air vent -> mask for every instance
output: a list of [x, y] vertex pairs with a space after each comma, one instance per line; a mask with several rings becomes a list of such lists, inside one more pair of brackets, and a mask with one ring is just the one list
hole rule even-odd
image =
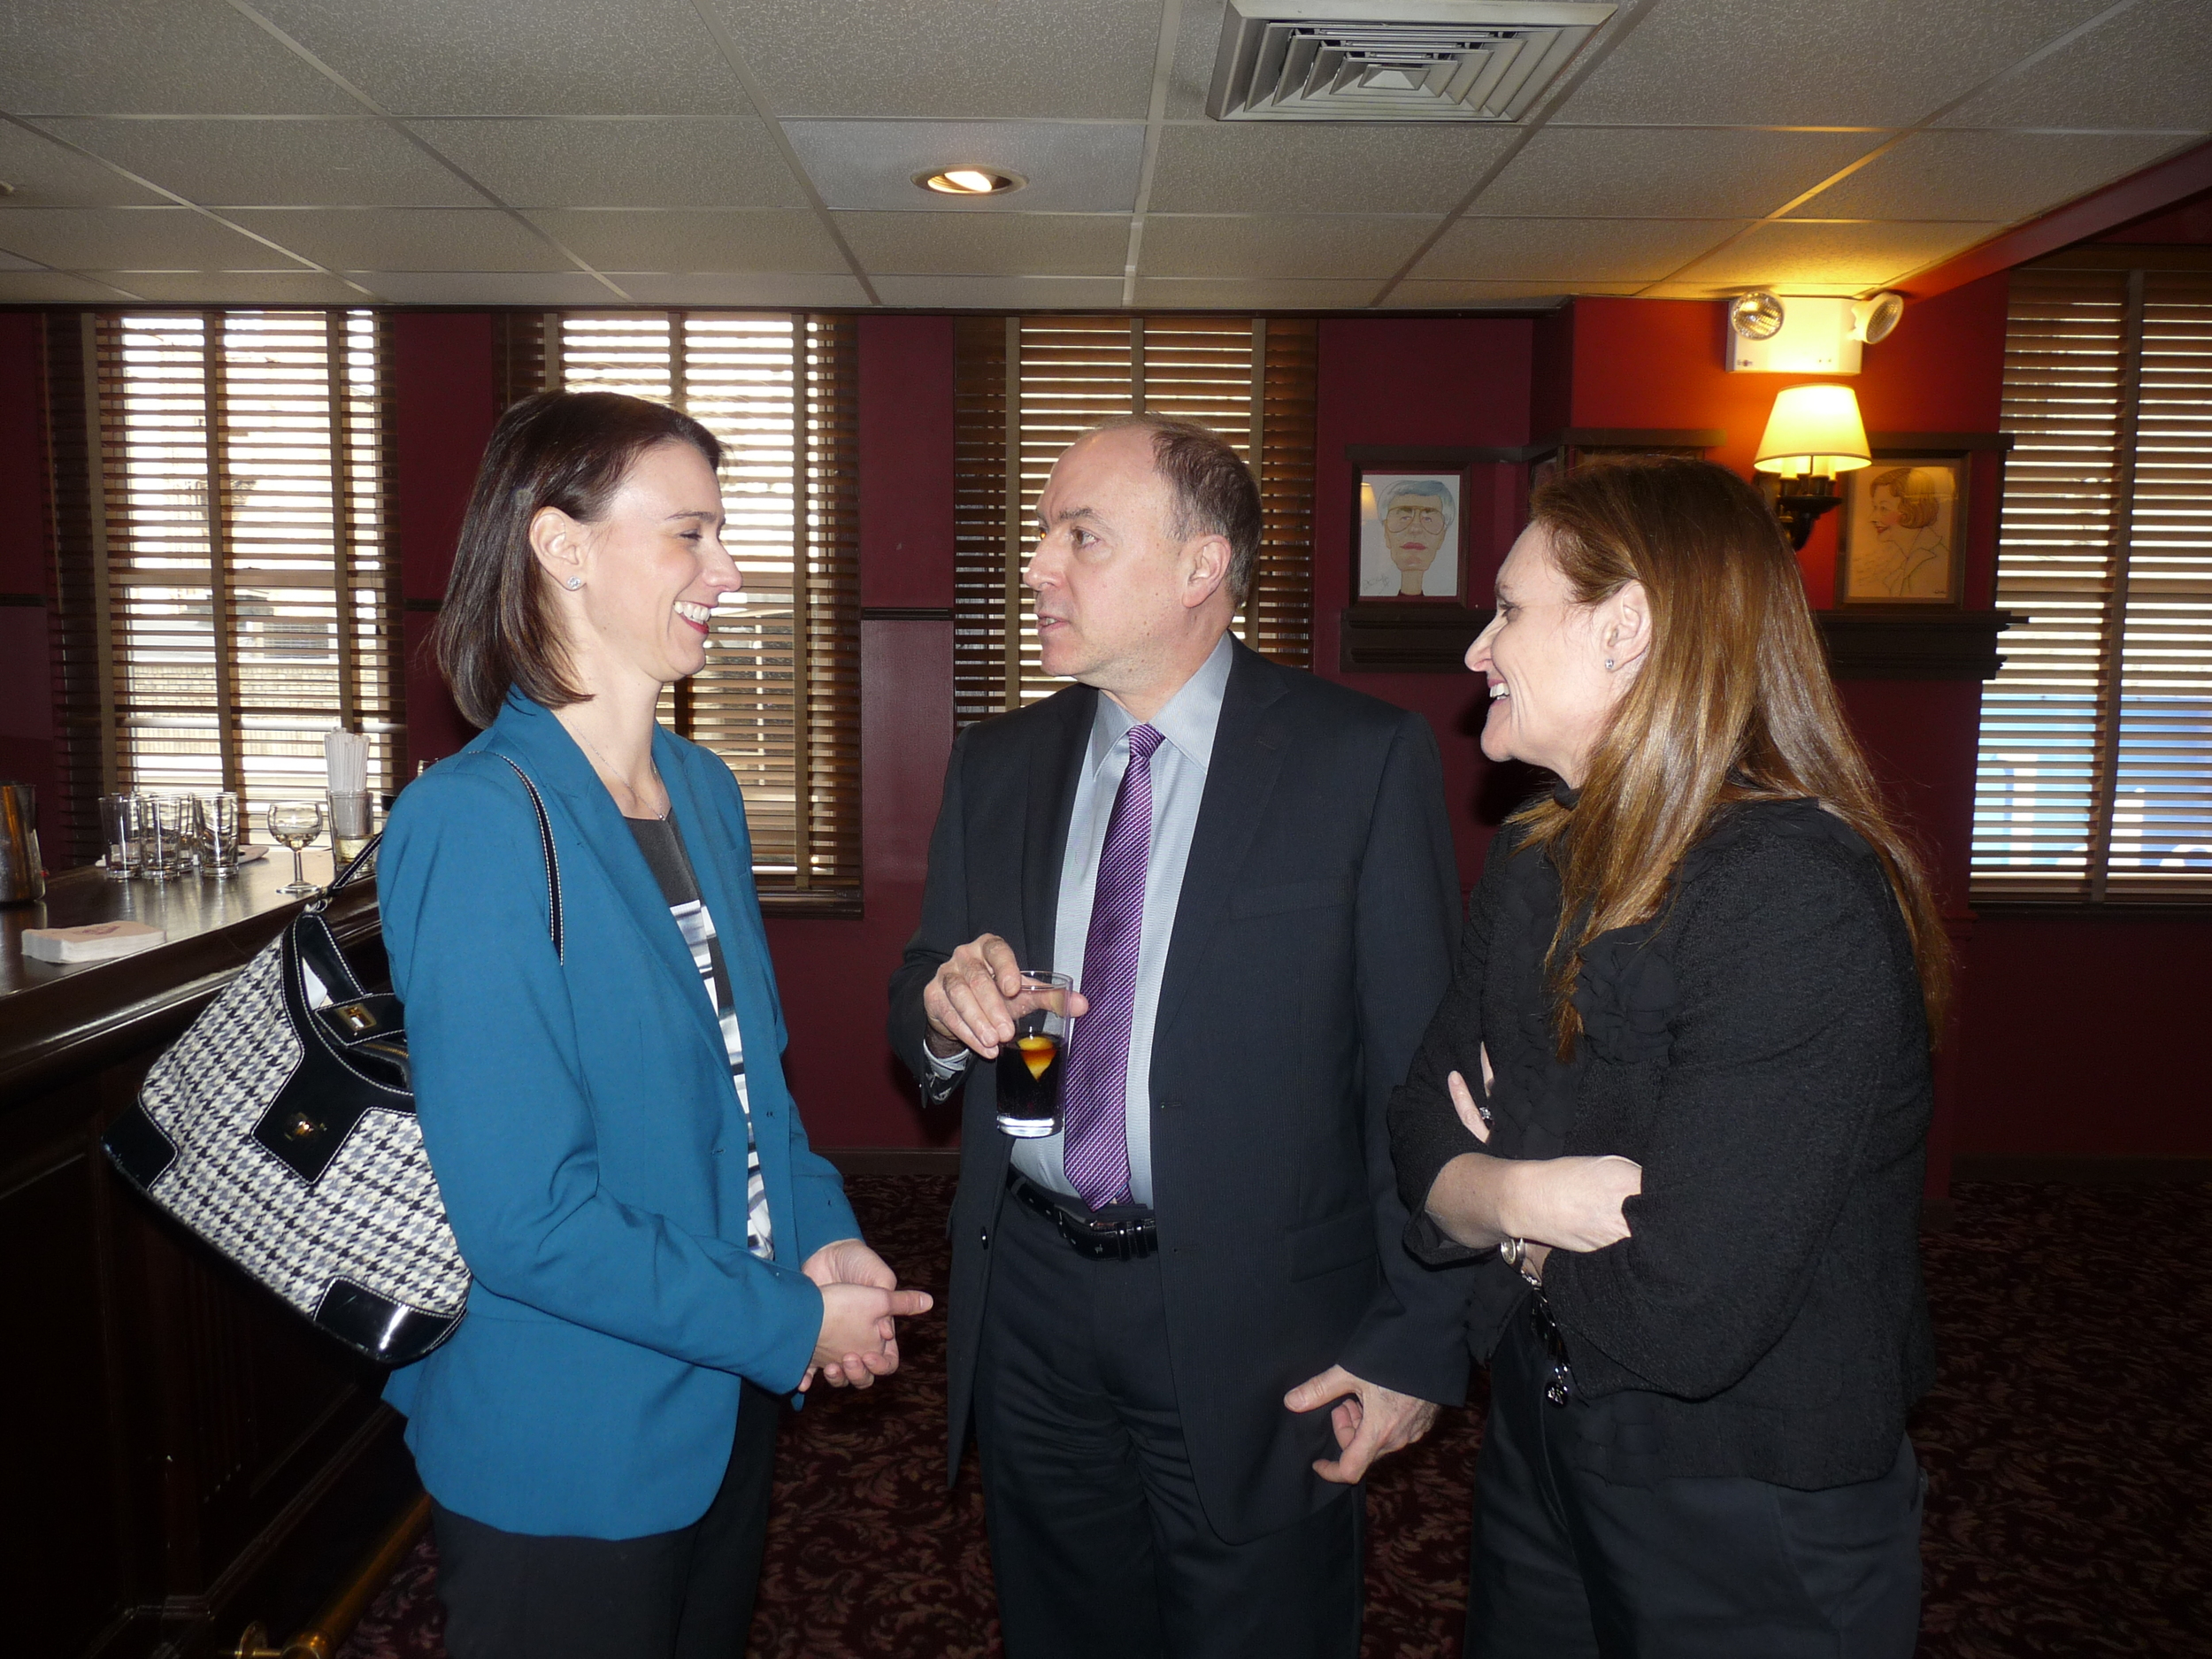
[[1509, 121], [1517, 119], [1555, 79], [1582, 44], [1617, 9], [1612, 4], [1492, 4], [1471, 0], [1231, 0], [1206, 109], [1215, 119], [1317, 121]]

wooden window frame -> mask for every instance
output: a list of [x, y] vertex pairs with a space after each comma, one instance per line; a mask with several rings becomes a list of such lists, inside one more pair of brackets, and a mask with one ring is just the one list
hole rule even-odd
[[2009, 660], [1983, 695], [1971, 884], [1976, 906], [2202, 914], [2212, 895], [2212, 262], [2201, 251], [2114, 247], [2076, 249], [2016, 272], [2008, 326], [2005, 426], [2016, 442], [2007, 470], [1996, 604], [2021, 616], [1999, 643]]
[[[63, 730], [64, 856], [83, 864], [98, 856], [97, 796], [129, 789], [239, 794], [253, 824], [272, 798], [319, 798], [325, 792], [320, 733], [336, 726], [371, 736], [370, 791], [392, 791], [406, 725], [399, 563], [390, 487], [390, 346], [383, 314], [361, 307], [146, 305], [49, 315], [44, 340], [51, 511], [61, 638], [56, 682]], [[157, 397], [158, 372], [139, 359], [165, 327], [178, 380], [166, 401]], [[200, 449], [196, 532], [189, 498], [192, 448]], [[169, 589], [206, 593], [204, 631], [189, 626], [197, 602]], [[327, 559], [327, 583], [318, 582], [319, 551]], [[246, 484], [269, 495], [257, 510]]]

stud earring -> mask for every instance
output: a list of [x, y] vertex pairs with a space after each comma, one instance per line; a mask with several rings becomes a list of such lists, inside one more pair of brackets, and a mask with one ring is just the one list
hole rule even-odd
[[1616, 668], [1615, 659], [1609, 658], [1604, 661], [1604, 668], [1609, 672], [1613, 672]]
[[574, 591], [580, 589], [582, 585], [582, 579], [579, 576], [572, 576], [566, 580], [565, 586], [570, 590]]

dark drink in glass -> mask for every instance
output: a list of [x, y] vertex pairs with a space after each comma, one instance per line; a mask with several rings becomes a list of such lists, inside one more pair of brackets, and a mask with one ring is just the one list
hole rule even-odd
[[1024, 972], [1025, 988], [1017, 1000], [1016, 1037], [1001, 1047], [995, 1064], [996, 1125], [1008, 1135], [1025, 1139], [1048, 1137], [1061, 1130], [1060, 1080], [1070, 1019], [1064, 1010], [1072, 982], [1064, 974]]

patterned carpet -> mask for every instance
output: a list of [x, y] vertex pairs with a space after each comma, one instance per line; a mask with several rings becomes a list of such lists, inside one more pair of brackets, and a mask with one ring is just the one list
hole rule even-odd
[[[1932, 1483], [1924, 1544], [1927, 1585], [1921, 1654], [1932, 1659], [2212, 1655], [2212, 1187], [2179, 1186], [2093, 1189], [1986, 1185], [1959, 1189], [1957, 1226], [1926, 1241], [1927, 1271], [1943, 1358], [1941, 1382], [1914, 1419], [1914, 1437]], [[978, 1659], [999, 1651], [979, 1492], [972, 1472], [950, 1495], [941, 1483], [944, 1361], [940, 1321], [929, 1318], [905, 1338], [906, 1372], [866, 1394], [827, 1394], [786, 1425], [751, 1659], [880, 1655]], [[1478, 1398], [1372, 1478], [1365, 1659], [1448, 1659], [1459, 1651], [1471, 1468], [1482, 1416]], [[948, 1266], [943, 1223], [951, 1183], [933, 1178], [855, 1178], [849, 1186], [867, 1234], [901, 1272], [941, 1294]], [[426, 1539], [372, 1608], [341, 1659], [442, 1659], [434, 1551]]]

